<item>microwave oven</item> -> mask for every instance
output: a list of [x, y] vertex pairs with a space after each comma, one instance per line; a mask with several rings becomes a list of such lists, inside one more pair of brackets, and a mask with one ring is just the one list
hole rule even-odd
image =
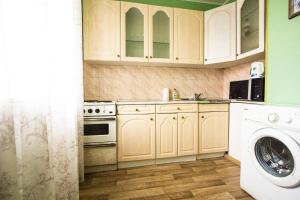
[[264, 93], [265, 79], [263, 78], [255, 78], [257, 79], [244, 80], [238, 81], [234, 81], [230, 82], [229, 97], [230, 99], [239, 100], [255, 101], [262, 102], [264, 101]]

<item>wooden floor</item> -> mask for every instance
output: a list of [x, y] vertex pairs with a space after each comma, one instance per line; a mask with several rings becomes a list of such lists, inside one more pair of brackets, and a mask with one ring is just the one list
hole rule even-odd
[[239, 187], [239, 167], [228, 160], [222, 159], [210, 159], [208, 160], [202, 160], [191, 162], [180, 163], [141, 167], [122, 170], [98, 173], [86, 175], [84, 183], [80, 184], [80, 199], [85, 200], [89, 199], [94, 200], [117, 199], [152, 200], [168, 200], [183, 199], [218, 200], [235, 200], [233, 199], [248, 200], [253, 199]]

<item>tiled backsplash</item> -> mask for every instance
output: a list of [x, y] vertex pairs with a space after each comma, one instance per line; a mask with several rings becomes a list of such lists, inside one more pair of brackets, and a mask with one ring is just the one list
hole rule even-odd
[[181, 97], [190, 97], [195, 93], [203, 93], [205, 97], [216, 98], [228, 98], [229, 82], [233, 80], [238, 80], [247, 79], [249, 76], [250, 64], [246, 64], [234, 67], [223, 69], [204, 69], [182, 68], [160, 67], [123, 66], [98, 65], [85, 63], [84, 70], [84, 78], [85, 100], [113, 100], [128, 99], [132, 100], [141, 99], [161, 99], [163, 88], [176, 88], [179, 92]]

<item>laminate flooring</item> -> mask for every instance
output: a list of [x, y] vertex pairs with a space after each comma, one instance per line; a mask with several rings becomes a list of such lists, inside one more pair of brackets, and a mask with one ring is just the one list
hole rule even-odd
[[213, 159], [199, 160], [190, 162], [165, 164], [132, 168], [115, 171], [103, 172], [85, 175], [85, 182], [80, 184], [80, 200], [112, 200], [116, 199], [121, 200], [129, 199], [132, 200], [167, 200], [188, 199], [211, 200], [249, 200], [253, 199], [239, 187], [240, 167], [222, 157], [217, 159]]

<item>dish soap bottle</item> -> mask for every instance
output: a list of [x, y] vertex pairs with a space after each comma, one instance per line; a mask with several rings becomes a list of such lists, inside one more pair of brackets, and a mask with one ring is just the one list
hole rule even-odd
[[175, 101], [179, 100], [179, 94], [177, 90], [176, 89], [175, 87], [174, 90], [172, 92], [172, 100]]

